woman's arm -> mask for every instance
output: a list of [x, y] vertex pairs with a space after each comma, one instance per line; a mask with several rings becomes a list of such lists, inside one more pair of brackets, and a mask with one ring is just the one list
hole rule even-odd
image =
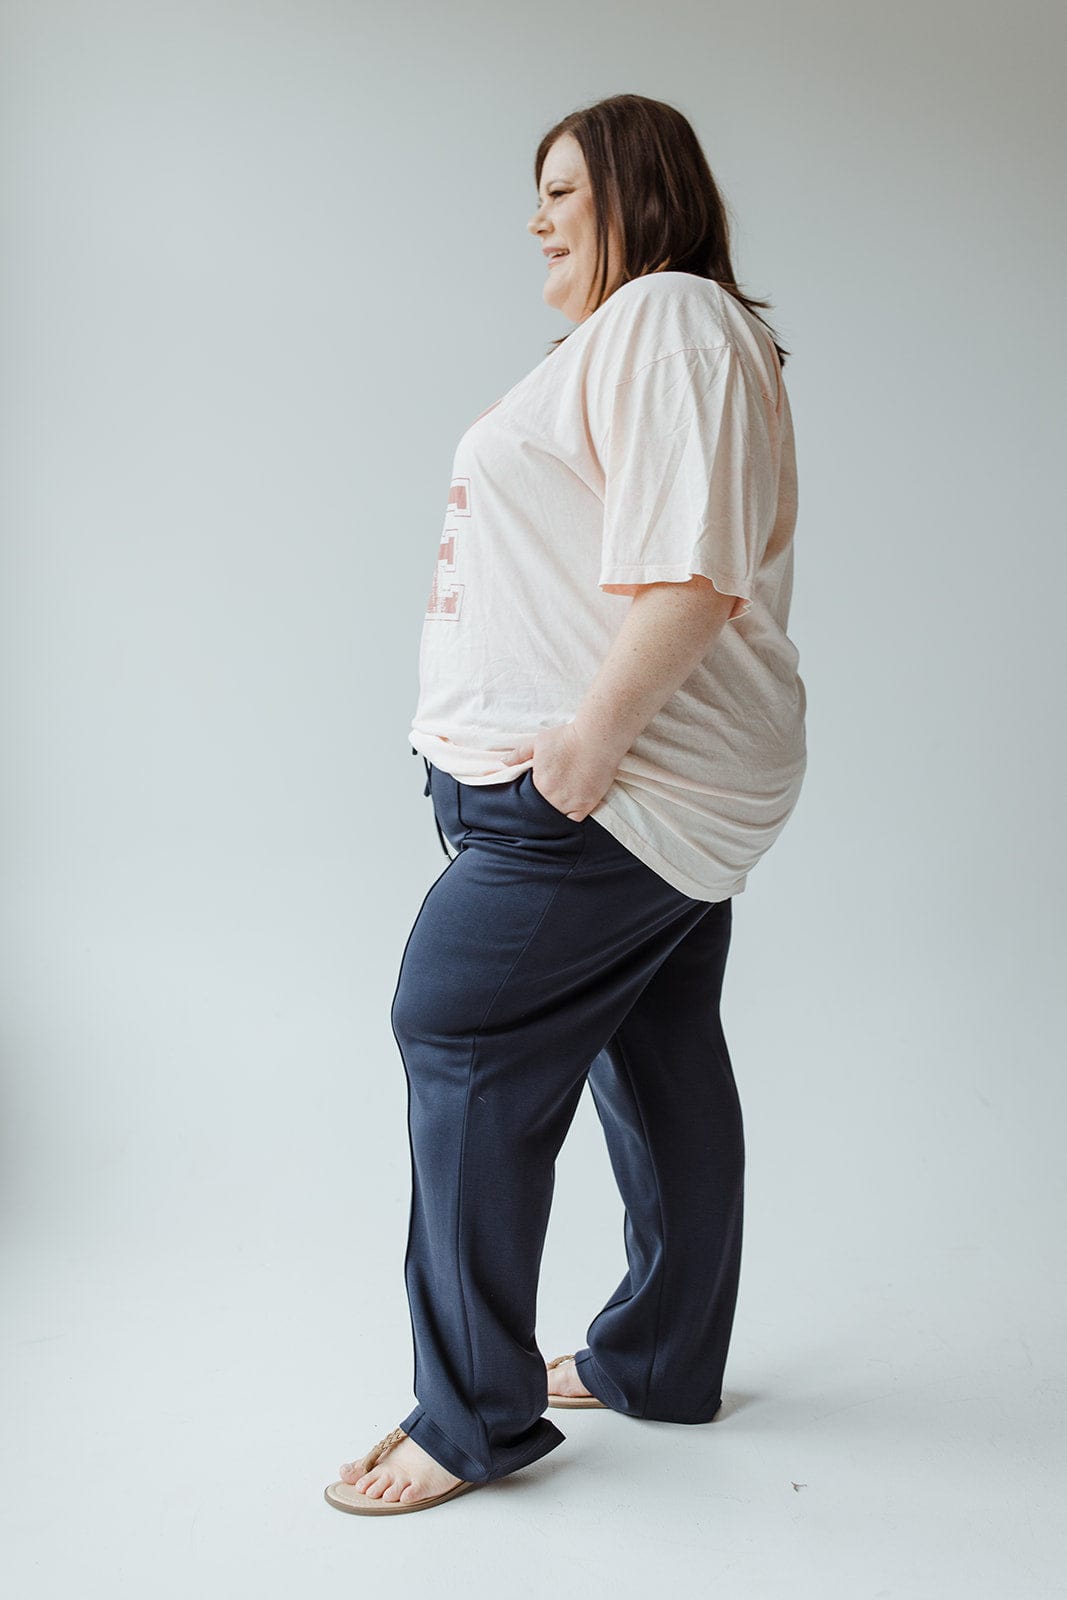
[[532, 744], [518, 747], [504, 758], [509, 765], [534, 756], [534, 785], [552, 804], [579, 822], [598, 804], [614, 779], [619, 762], [649, 721], [711, 651], [736, 602], [736, 596], [720, 593], [707, 578], [698, 575], [685, 582], [644, 584], [634, 596], [625, 619], [572, 722], [543, 729]]
[[578, 710], [573, 724], [585, 743], [614, 770], [643, 728], [711, 651], [736, 602], [736, 596], [721, 594], [708, 579], [698, 575], [683, 583], [658, 583], [642, 586], [635, 595], [622, 626]]

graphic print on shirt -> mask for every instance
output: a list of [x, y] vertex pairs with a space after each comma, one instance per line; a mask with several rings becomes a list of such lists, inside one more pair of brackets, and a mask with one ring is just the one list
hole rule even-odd
[[458, 547], [461, 543], [461, 530], [453, 524], [456, 518], [470, 519], [470, 481], [467, 477], [452, 478], [444, 530], [442, 534], [430, 593], [425, 614], [425, 620], [459, 620], [464, 585], [450, 581], [449, 575], [456, 571]]

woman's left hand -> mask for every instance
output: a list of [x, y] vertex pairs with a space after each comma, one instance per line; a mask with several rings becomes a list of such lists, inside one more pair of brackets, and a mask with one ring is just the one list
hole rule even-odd
[[583, 821], [604, 796], [616, 776], [617, 762], [612, 756], [591, 752], [572, 723], [543, 728], [532, 742], [517, 746], [503, 756], [504, 765], [513, 765], [533, 758], [533, 783], [545, 799], [575, 822]]

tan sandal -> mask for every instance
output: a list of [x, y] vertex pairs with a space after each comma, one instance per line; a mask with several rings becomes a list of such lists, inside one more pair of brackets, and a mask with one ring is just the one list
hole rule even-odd
[[[604, 1402], [593, 1396], [567, 1396], [550, 1394], [548, 1402], [550, 1407], [563, 1408], [594, 1408], [609, 1409]], [[546, 1363], [546, 1370], [551, 1370], [563, 1363], [575, 1361], [575, 1354], [559, 1355]]]
[[[382, 1501], [369, 1496], [340, 1479], [325, 1489], [325, 1500], [337, 1509], [358, 1514], [378, 1515], [420, 1511], [440, 1504], [468, 1490], [482, 1486], [481, 1484], [464, 1481], [439, 1494], [407, 1503]], [[408, 1436], [403, 1429], [398, 1427], [375, 1445], [361, 1461], [361, 1475], [371, 1470], [392, 1447]]]

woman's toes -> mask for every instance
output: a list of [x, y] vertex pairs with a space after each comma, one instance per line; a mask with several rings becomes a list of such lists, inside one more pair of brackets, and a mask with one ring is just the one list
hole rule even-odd
[[399, 1480], [395, 1480], [391, 1482], [382, 1495], [382, 1500], [394, 1503], [400, 1499], [402, 1491], [407, 1485]]

